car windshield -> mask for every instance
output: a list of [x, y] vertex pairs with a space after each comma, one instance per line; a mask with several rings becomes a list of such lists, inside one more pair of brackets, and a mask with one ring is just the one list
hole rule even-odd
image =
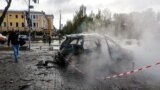
[[84, 49], [94, 49], [98, 48], [98, 44], [99, 44], [98, 40], [95, 40], [91, 39], [89, 40], [84, 40], [84, 46], [83, 44]]

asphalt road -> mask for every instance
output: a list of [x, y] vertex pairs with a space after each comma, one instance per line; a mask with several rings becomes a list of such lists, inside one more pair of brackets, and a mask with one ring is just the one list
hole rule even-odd
[[84, 74], [78, 71], [75, 67], [71, 66], [67, 68], [63, 68], [63, 69], [59, 67], [55, 64], [49, 64], [46, 66], [40, 65], [40, 66], [36, 64], [42, 63], [46, 61], [53, 61], [54, 59], [54, 55], [56, 51], [52, 49], [49, 49], [48, 45], [43, 45], [43, 46], [40, 50], [40, 45], [34, 45], [36, 46], [31, 48], [34, 50], [28, 51], [20, 51], [20, 54], [19, 63], [15, 63], [12, 51], [0, 51], [0, 90], [159, 90], [159, 88], [148, 87], [146, 82], [141, 83], [141, 82], [137, 81], [142, 79], [138, 79], [135, 77], [130, 77], [118, 79], [110, 80], [106, 80], [99, 78], [94, 78], [90, 79], [90, 76]]
[[97, 88], [101, 89], [99, 88], [101, 87], [94, 87], [93, 89], [93, 85], [87, 85], [85, 79], [82, 74], [73, 69], [75, 68], [66, 69], [62, 69], [55, 65], [51, 65], [47, 67], [39, 66], [37, 66], [38, 62], [41, 61], [49, 60], [53, 60], [53, 54], [55, 53], [54, 51], [36, 50], [34, 51], [21, 51], [20, 54], [19, 63], [15, 63], [14, 60], [14, 58], [11, 51], [1, 51], [0, 54], [1, 55], [0, 60], [0, 90], [97, 90]]

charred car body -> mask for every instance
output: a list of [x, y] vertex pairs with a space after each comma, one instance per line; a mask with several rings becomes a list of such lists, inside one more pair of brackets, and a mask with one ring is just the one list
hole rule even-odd
[[[73, 61], [74, 63], [74, 64], [86, 62], [88, 61], [86, 60], [97, 59], [97, 62], [102, 58], [106, 60], [106, 63], [109, 58], [111, 62], [109, 62], [113, 64], [112, 65], [115, 63], [120, 63], [124, 62], [126, 63], [131, 62], [132, 58], [130, 51], [126, 50], [121, 47], [111, 39], [108, 37], [104, 35], [103, 36], [98, 34], [71, 34], [73, 35], [69, 35], [65, 36], [65, 40], [62, 43], [60, 47], [58, 52], [56, 53], [55, 58], [56, 63], [61, 66], [65, 66], [71, 64]], [[87, 58], [90, 57], [92, 58]], [[114, 63], [112, 63], [113, 61]]]

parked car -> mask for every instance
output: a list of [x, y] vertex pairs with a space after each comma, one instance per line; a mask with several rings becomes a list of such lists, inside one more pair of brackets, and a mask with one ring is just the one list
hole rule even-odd
[[19, 35], [19, 39], [20, 38], [24, 40], [28, 40], [29, 39], [27, 35]]
[[[111, 39], [108, 37], [104, 35], [104, 36], [96, 34], [73, 34], [71, 35], [66, 35], [64, 40], [61, 45], [58, 52], [57, 52], [55, 56], [55, 60], [58, 65], [64, 66], [68, 65], [73, 62], [74, 62], [74, 64], [80, 63], [84, 63], [88, 61], [87, 60], [97, 59], [97, 61], [98, 62], [99, 62], [98, 60], [103, 59], [104, 59], [110, 63], [112, 63], [112, 65], [116, 63], [130, 63], [132, 60], [132, 56], [130, 51], [123, 48]], [[110, 61], [106, 60], [108, 59], [112, 60]]]
[[1, 33], [0, 36], [0, 44], [4, 44], [7, 40], [7, 37], [2, 35]]

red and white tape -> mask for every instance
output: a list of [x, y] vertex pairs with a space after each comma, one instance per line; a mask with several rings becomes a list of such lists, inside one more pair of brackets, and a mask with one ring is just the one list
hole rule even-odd
[[157, 63], [153, 65], [149, 65], [145, 67], [140, 68], [126, 72], [125, 72], [118, 74], [110, 76], [104, 77], [104, 79], [108, 79], [120, 77], [129, 75], [134, 73], [137, 72], [141, 71], [145, 69], [151, 68], [153, 66], [160, 65], [160, 62], [157, 62]]

